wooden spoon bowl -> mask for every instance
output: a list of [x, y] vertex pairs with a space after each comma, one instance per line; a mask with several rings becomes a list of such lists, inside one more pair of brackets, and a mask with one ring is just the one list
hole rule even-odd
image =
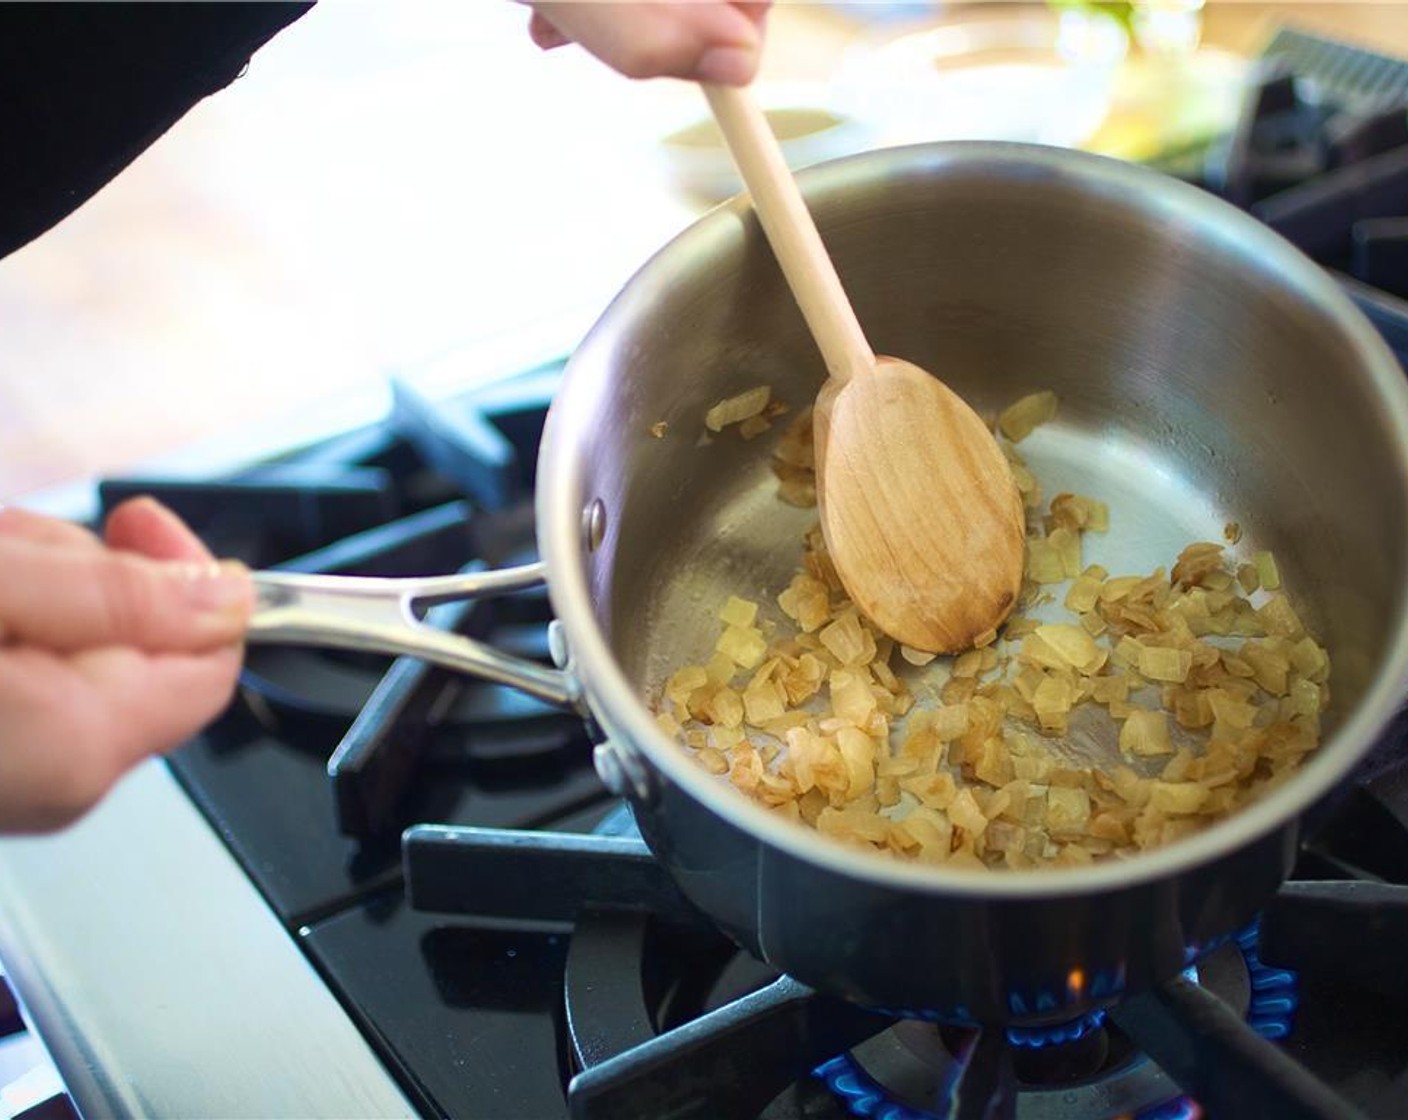
[[842, 382], [830, 377], [819, 393], [814, 412], [817, 489], [823, 532], [833, 564], [856, 606], [896, 640], [920, 650], [949, 653], [967, 649], [1006, 619], [1016, 602], [1022, 584], [1025, 538], [1024, 510], [1007, 461], [979, 416], [944, 384], [919, 367], [896, 358], [877, 357], [877, 374]]

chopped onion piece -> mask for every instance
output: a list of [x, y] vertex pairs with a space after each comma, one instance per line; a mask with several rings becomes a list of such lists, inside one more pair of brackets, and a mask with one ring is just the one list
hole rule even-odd
[[1253, 561], [1261, 588], [1270, 591], [1278, 590], [1282, 584], [1278, 566], [1273, 554], [1268, 551], [1262, 551], [1255, 554]]
[[743, 699], [733, 688], [723, 687], [715, 692], [710, 702], [713, 723], [729, 728], [738, 728], [743, 721], [745, 709]]
[[861, 623], [857, 612], [853, 609], [845, 612], [831, 624], [820, 631], [819, 636], [822, 645], [843, 665], [855, 665], [869, 662], [874, 659], [876, 651], [874, 639]]
[[1303, 625], [1284, 594], [1278, 594], [1271, 597], [1256, 613], [1268, 634], [1282, 637], [1295, 638], [1303, 634]]
[[956, 678], [967, 678], [976, 677], [980, 671], [982, 658], [980, 650], [971, 650], [955, 659], [951, 675]]
[[846, 767], [849, 782], [846, 793], [847, 798], [854, 799], [873, 786], [875, 778], [875, 745], [870, 736], [855, 728], [842, 728], [837, 734], [837, 745]]
[[1099, 600], [1101, 580], [1083, 572], [1072, 584], [1064, 600], [1064, 606], [1073, 613], [1082, 614], [1093, 610]]
[[1026, 565], [1026, 577], [1038, 584], [1051, 584], [1063, 582], [1067, 578], [1061, 554], [1050, 540], [1038, 538], [1029, 540]]
[[1080, 537], [1077, 531], [1061, 527], [1052, 530], [1047, 539], [1060, 561], [1063, 579], [1076, 578], [1082, 569]]
[[831, 674], [830, 689], [833, 709], [839, 718], [857, 727], [864, 725], [875, 710], [876, 701], [865, 678], [858, 673], [837, 670]]
[[1085, 827], [1090, 817], [1091, 807], [1089, 796], [1084, 789], [1051, 786], [1047, 792], [1046, 822], [1053, 832], [1077, 832]]
[[741, 667], [747, 669], [755, 668], [761, 664], [766, 654], [767, 644], [760, 631], [755, 628], [730, 626], [725, 629], [716, 646], [717, 651], [725, 654]]
[[739, 425], [739, 433], [742, 439], [751, 440], [772, 428], [771, 421], [761, 415], [753, 415], [743, 420]]
[[1305, 637], [1292, 645], [1289, 652], [1289, 657], [1297, 672], [1312, 680], [1323, 681], [1329, 670], [1329, 659], [1325, 650], [1309, 637]]
[[784, 697], [780, 696], [776, 687], [770, 682], [764, 682], [757, 687], [750, 688], [743, 693], [742, 700], [745, 711], [747, 722], [755, 726], [760, 726], [785, 715]]
[[1067, 725], [1067, 716], [1074, 702], [1074, 691], [1069, 681], [1063, 676], [1047, 675], [1037, 689], [1031, 700], [1041, 728], [1046, 731], [1064, 733]]
[[1063, 623], [1042, 624], [1024, 645], [1023, 652], [1033, 648], [1032, 656], [1039, 663], [1051, 668], [1071, 668], [1085, 674], [1095, 673], [1104, 664], [1107, 654], [1097, 646], [1093, 637], [1080, 626]]
[[1138, 669], [1142, 675], [1152, 680], [1180, 683], [1186, 680], [1192, 665], [1192, 653], [1188, 650], [1141, 646], [1138, 655]]
[[1003, 435], [1014, 443], [1018, 443], [1029, 435], [1038, 426], [1054, 418], [1058, 405], [1056, 394], [1050, 391], [1041, 391], [1021, 398], [1002, 412], [998, 419], [998, 425]]
[[769, 403], [771, 393], [768, 385], [753, 388], [719, 402], [709, 409], [705, 416], [705, 426], [711, 432], [719, 432], [729, 425], [743, 421], [762, 413]]
[[1152, 756], [1168, 754], [1173, 752], [1166, 715], [1161, 711], [1133, 711], [1125, 720], [1119, 735], [1119, 747], [1123, 753], [1141, 756]]
[[735, 596], [730, 596], [724, 607], [720, 612], [718, 618], [729, 626], [748, 627], [753, 626], [759, 606], [755, 603]]
[[1197, 812], [1209, 796], [1210, 791], [1198, 783], [1192, 782], [1168, 782], [1156, 780], [1150, 783], [1150, 804], [1153, 808], [1165, 813], [1189, 814]]
[[965, 787], [958, 790], [948, 807], [948, 815], [953, 824], [962, 829], [971, 836], [980, 836], [988, 827], [988, 819], [978, 804], [971, 789]]

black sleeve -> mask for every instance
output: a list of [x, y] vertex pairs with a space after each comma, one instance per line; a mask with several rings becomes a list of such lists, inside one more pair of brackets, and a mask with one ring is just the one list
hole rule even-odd
[[0, 258], [27, 243], [86, 201], [200, 100], [238, 77], [255, 50], [310, 8], [312, 3], [0, 3]]

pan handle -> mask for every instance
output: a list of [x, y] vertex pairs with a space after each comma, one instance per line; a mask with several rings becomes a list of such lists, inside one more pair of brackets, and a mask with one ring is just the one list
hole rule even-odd
[[543, 701], [588, 716], [581, 685], [569, 665], [556, 670], [499, 651], [472, 638], [439, 630], [420, 621], [415, 607], [505, 594], [541, 585], [547, 577], [542, 562], [494, 571], [419, 578], [356, 577], [257, 571], [253, 577], [257, 598], [247, 635], [248, 642], [323, 647], [420, 658], [443, 667], [516, 688]]

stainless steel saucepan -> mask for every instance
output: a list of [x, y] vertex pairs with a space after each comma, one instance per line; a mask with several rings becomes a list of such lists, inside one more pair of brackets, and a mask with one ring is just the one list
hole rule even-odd
[[[1086, 559], [1118, 572], [1152, 572], [1193, 540], [1220, 539], [1227, 521], [1241, 524], [1240, 550], [1274, 549], [1298, 610], [1332, 655], [1334, 696], [1323, 745], [1295, 778], [1244, 811], [1196, 836], [1129, 860], [1061, 871], [977, 874], [899, 862], [851, 850], [766, 811], [700, 768], [658, 729], [646, 701], [672, 667], [707, 659], [717, 633], [716, 611], [730, 593], [771, 604], [792, 573], [813, 514], [778, 503], [765, 439], [700, 441], [703, 412], [716, 401], [762, 383], [795, 408], [809, 403], [825, 372], [745, 198], [711, 212], [665, 248], [632, 279], [570, 361], [543, 437], [536, 500], [542, 567], [408, 584], [265, 575], [251, 640], [351, 645], [430, 657], [590, 713], [604, 736], [597, 759], [604, 778], [631, 801], [644, 838], [687, 895], [753, 954], [810, 985], [869, 1006], [993, 1022], [1038, 1015], [1058, 1019], [1174, 976], [1204, 947], [1248, 920], [1291, 869], [1300, 815], [1339, 784], [1400, 706], [1408, 679], [1408, 387], [1391, 353], [1324, 272], [1249, 217], [1201, 192], [1143, 169], [1065, 150], [962, 142], [872, 153], [807, 171], [801, 184], [873, 345], [934, 371], [981, 410], [1043, 388], [1059, 394], [1060, 416], [1022, 446], [1048, 493], [1069, 489], [1110, 503], [1112, 532], [1087, 539]], [[545, 577], [558, 620], [558, 671], [520, 664], [462, 640], [408, 631], [408, 592], [432, 599], [513, 589]], [[348, 625], [340, 607], [351, 600], [363, 611]]]

